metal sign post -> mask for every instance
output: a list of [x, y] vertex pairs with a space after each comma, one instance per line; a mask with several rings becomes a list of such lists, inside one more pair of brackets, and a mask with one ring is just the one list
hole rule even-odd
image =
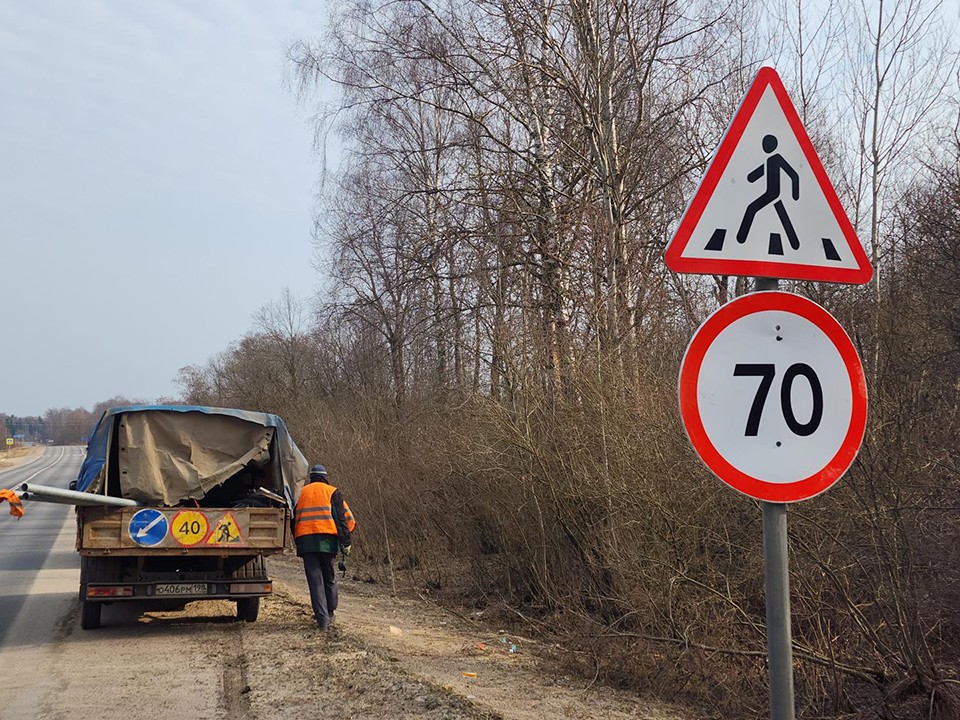
[[[769, 682], [770, 688], [771, 720], [795, 720], [795, 710], [792, 655], [792, 635], [790, 611], [788, 541], [786, 504], [761, 502], [763, 523], [763, 545]], [[778, 279], [757, 277], [754, 281], [755, 291], [779, 290]]]
[[762, 502], [763, 526], [763, 544], [767, 635], [771, 714], [772, 720], [795, 720], [792, 656], [792, 642], [789, 591], [789, 573], [786, 505], [777, 503]]

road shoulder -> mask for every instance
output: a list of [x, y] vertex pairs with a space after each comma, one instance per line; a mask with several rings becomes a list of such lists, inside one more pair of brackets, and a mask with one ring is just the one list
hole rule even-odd
[[[682, 720], [690, 715], [681, 709], [612, 689], [599, 687], [586, 680], [554, 673], [546, 656], [555, 650], [530, 639], [478, 623], [422, 599], [401, 599], [384, 594], [379, 587], [349, 580], [341, 583], [341, 602], [337, 614], [338, 631], [330, 642], [344, 645], [324, 654], [325, 662], [341, 660], [352, 666], [361, 656], [365, 662], [385, 663], [462, 701], [480, 715], [515, 720], [577, 717], [582, 720], [607, 719]], [[271, 560], [271, 571], [275, 579], [276, 596], [268, 604], [285, 603], [288, 612], [298, 614], [306, 638], [317, 636], [318, 644], [325, 641], [313, 627], [306, 587], [297, 557], [286, 556]], [[444, 717], [474, 717], [468, 714]]]

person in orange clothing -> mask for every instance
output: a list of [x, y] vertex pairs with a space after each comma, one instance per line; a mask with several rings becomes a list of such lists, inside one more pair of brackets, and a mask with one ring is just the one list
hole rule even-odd
[[340, 491], [329, 483], [326, 468], [321, 465], [314, 465], [309, 472], [309, 483], [305, 485], [297, 501], [292, 523], [297, 552], [303, 561], [314, 617], [320, 630], [326, 630], [333, 621], [338, 602], [338, 592], [334, 567], [334, 562], [339, 551], [349, 556], [351, 541], [351, 534], [346, 515], [345, 505]]

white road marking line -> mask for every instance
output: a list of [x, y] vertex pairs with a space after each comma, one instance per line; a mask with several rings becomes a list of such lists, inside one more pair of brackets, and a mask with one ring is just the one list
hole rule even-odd
[[61, 447], [60, 456], [49, 465], [39, 470], [27, 478], [16, 483], [8, 489], [14, 491], [21, 485], [26, 482], [28, 482], [33, 478], [57, 464], [64, 456], [65, 448]]

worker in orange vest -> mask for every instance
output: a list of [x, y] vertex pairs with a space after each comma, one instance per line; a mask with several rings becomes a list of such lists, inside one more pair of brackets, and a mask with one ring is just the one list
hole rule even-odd
[[350, 553], [351, 534], [344, 503], [340, 491], [329, 483], [326, 468], [321, 465], [314, 465], [309, 472], [309, 483], [305, 485], [297, 501], [293, 521], [293, 530], [298, 556], [302, 557], [314, 616], [320, 630], [326, 630], [333, 621], [338, 602], [338, 593], [334, 565], [338, 551], [346, 555]]

